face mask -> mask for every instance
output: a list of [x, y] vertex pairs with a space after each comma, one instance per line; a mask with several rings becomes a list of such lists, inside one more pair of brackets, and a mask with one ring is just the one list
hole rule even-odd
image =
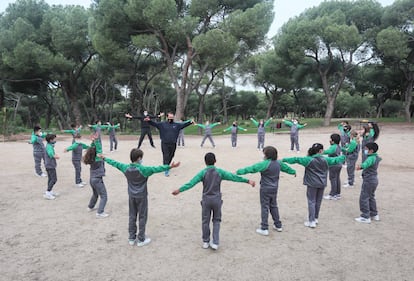
[[297, 125], [295, 124], [299, 123], [297, 121], [293, 121], [293, 124]]
[[141, 160], [139, 160], [138, 163], [141, 164], [144, 162]]
[[172, 119], [168, 119], [168, 122], [171, 123], [175, 120]]
[[54, 145], [56, 142], [57, 141], [51, 141], [50, 144]]
[[367, 149], [365, 149], [364, 152], [365, 155], [368, 155], [369, 150]]

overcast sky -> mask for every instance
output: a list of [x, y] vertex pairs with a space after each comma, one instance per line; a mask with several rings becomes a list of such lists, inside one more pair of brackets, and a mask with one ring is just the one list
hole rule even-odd
[[[274, 0], [274, 6], [275, 18], [268, 35], [270, 37], [274, 36], [282, 25], [287, 22], [289, 18], [294, 17], [298, 15], [306, 9], [311, 7], [318, 6], [324, 0]], [[71, 4], [76, 5], [81, 5], [87, 7], [90, 5], [91, 1], [87, 0], [46, 0], [47, 3], [51, 5], [56, 4], [67, 5]], [[15, 0], [0, 0], [0, 12], [4, 12], [8, 5], [15, 2]], [[384, 6], [387, 6], [392, 4], [395, 0], [376, 0]]]

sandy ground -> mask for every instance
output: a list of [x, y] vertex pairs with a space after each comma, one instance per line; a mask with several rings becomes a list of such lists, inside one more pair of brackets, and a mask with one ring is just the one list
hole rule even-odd
[[[152, 243], [141, 248], [127, 244], [128, 200], [126, 181], [122, 173], [107, 164], [105, 182], [108, 193], [108, 201], [105, 211], [111, 214], [107, 219], [96, 219], [94, 214], [86, 211], [91, 192], [90, 185], [78, 189], [74, 184], [74, 170], [71, 163], [71, 154], [62, 152], [71, 143], [67, 135], [57, 139], [56, 149], [62, 158], [57, 162], [58, 181], [54, 189], [61, 194], [54, 202], [43, 199], [47, 179], [35, 177], [31, 146], [24, 141], [0, 143], [0, 193], [0, 280], [285, 280], [414, 280], [414, 236], [414, 191], [412, 184], [414, 174], [413, 153], [414, 127], [408, 125], [390, 126], [383, 126], [379, 140], [381, 163], [379, 171], [380, 182], [376, 195], [381, 221], [370, 224], [359, 224], [353, 220], [359, 215], [358, 201], [361, 181], [358, 176], [355, 188], [342, 190], [342, 201], [323, 201], [318, 227], [314, 229], [305, 228], [303, 223], [307, 215], [305, 189], [302, 184], [304, 168], [294, 164], [298, 177], [281, 174], [278, 202], [284, 229], [281, 233], [272, 231], [267, 238], [254, 233], [260, 222], [259, 187], [253, 188], [244, 183], [223, 182], [223, 215], [220, 235], [221, 241], [219, 251], [201, 249], [201, 184], [175, 197], [170, 192], [189, 180], [204, 167], [203, 155], [213, 150], [217, 157], [217, 166], [230, 171], [258, 162], [262, 159], [262, 153], [256, 151], [256, 134], [239, 136], [238, 149], [231, 149], [229, 135], [216, 136], [217, 149], [212, 150], [209, 143], [200, 149], [201, 136], [185, 136], [186, 148], [177, 148], [175, 160], [181, 161], [181, 165], [167, 179], [162, 173], [151, 176], [149, 180], [149, 217], [147, 225], [147, 235], [152, 238]], [[303, 129], [300, 133], [300, 142], [303, 150], [299, 155], [304, 156], [307, 149], [313, 142], [321, 142], [327, 147], [330, 133], [337, 131], [334, 127], [315, 130]], [[137, 145], [137, 136], [124, 136], [120, 138], [118, 151], [106, 156], [125, 163], [129, 162], [129, 150]], [[266, 144], [276, 146], [279, 151], [279, 158], [298, 154], [289, 152], [289, 135], [267, 133]], [[156, 135], [157, 149], [152, 149], [144, 140], [144, 165], [158, 165], [162, 162], [159, 140]], [[89, 182], [89, 169], [83, 165], [83, 179]], [[103, 137], [104, 151], [108, 151], [108, 139]], [[260, 175], [254, 174], [249, 177], [259, 183]], [[347, 173], [343, 169], [341, 177], [344, 182]]]

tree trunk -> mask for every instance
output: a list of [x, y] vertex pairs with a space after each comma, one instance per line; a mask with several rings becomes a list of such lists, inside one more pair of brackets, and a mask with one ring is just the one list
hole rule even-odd
[[411, 75], [410, 79], [408, 80], [408, 84], [405, 93], [405, 98], [404, 109], [405, 121], [411, 123], [411, 114], [410, 110], [412, 101], [412, 92], [414, 81], [414, 71]]

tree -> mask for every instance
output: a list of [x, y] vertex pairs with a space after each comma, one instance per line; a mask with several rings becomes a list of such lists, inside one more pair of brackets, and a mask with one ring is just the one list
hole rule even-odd
[[383, 23], [386, 28], [382, 30], [379, 33], [377, 37], [377, 43], [378, 49], [383, 53], [383, 60], [386, 65], [392, 65], [402, 73], [405, 81], [403, 83], [405, 87], [404, 96], [404, 105], [405, 119], [407, 122], [411, 122], [411, 109], [414, 81], [414, 2], [409, 0], [401, 0], [386, 8], [383, 18]]
[[[102, 0], [97, 3], [94, 15], [96, 23], [96, 32], [93, 40], [104, 39], [110, 45], [124, 46], [117, 51], [121, 52], [132, 46], [132, 38], [141, 38], [139, 42], [146, 42], [139, 47], [150, 53], [154, 53], [163, 58], [170, 79], [176, 93], [176, 118], [181, 119], [185, 113], [186, 105], [189, 96], [198, 86], [204, 77], [207, 65], [202, 63], [198, 69], [194, 65], [194, 60], [197, 56], [201, 56], [201, 49], [195, 48], [198, 36], [205, 36], [210, 30], [220, 30], [224, 32], [229, 40], [237, 40], [237, 48], [233, 56], [242, 56], [261, 45], [270, 26], [273, 16], [271, 6], [273, 1], [265, 0], [233, 1], [235, 0], [217, 1], [194, 0], [190, 2], [169, 0], [154, 0], [148, 1], [140, 0], [120, 1]], [[217, 50], [213, 48], [210, 53]]]
[[323, 125], [328, 126], [334, 112], [335, 101], [345, 80], [351, 69], [357, 65], [365, 63], [373, 58], [370, 48], [376, 29], [379, 25], [382, 13], [382, 8], [380, 4], [374, 1], [366, 0], [360, 0], [355, 2], [341, 1], [324, 2], [317, 7], [307, 10], [298, 17], [291, 20], [282, 27], [281, 34], [278, 39], [280, 44], [279, 55], [289, 60], [295, 65], [299, 65], [304, 62], [305, 58], [310, 58], [314, 63], [314, 71], [318, 74], [326, 100], [326, 108]]

